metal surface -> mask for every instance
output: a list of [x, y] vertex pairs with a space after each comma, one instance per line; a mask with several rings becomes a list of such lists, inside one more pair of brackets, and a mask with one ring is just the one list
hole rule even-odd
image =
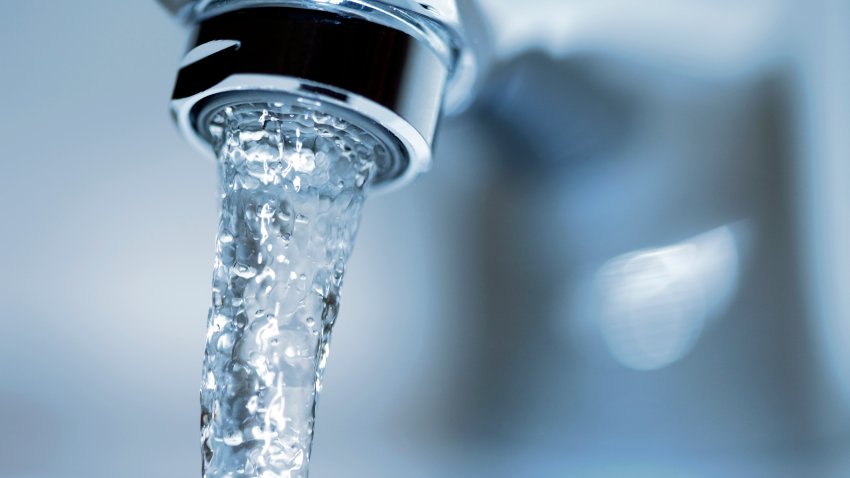
[[432, 49], [403, 32], [377, 23], [329, 12], [281, 7], [258, 7], [224, 13], [205, 20], [198, 25], [192, 45], [179, 72], [173, 96], [172, 109], [180, 129], [193, 144], [209, 154], [211, 150], [204, 135], [205, 126], [199, 122], [201, 105], [214, 96], [237, 92], [292, 93], [317, 103], [351, 111], [350, 115], [362, 115], [385, 129], [403, 146], [391, 173], [384, 170], [383, 181], [376, 184], [378, 188], [403, 184], [429, 167], [431, 147], [440, 112], [448, 72], [444, 64]]
[[194, 24], [206, 19], [236, 10], [267, 7], [285, 7], [324, 11], [362, 19], [404, 32], [431, 48], [443, 62], [449, 73], [444, 99], [444, 108], [449, 114], [460, 113], [471, 103], [471, 93], [479, 85], [491, 57], [490, 33], [484, 18], [484, 14], [475, 0], [331, 0], [159, 0], [162, 4], [178, 18], [188, 24]]

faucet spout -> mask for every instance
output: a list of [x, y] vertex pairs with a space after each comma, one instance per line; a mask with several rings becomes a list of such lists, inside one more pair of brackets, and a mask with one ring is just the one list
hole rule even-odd
[[178, 72], [172, 100], [172, 112], [180, 130], [192, 144], [209, 155], [213, 154], [209, 120], [224, 107], [262, 101], [274, 101], [275, 96], [286, 95], [364, 127], [390, 139], [391, 161], [378, 165], [373, 187], [379, 189], [403, 185], [430, 168], [431, 149], [446, 93], [468, 71], [468, 54], [453, 21], [434, 22], [434, 15], [446, 16], [457, 9], [445, 8], [438, 12], [428, 5], [371, 1], [215, 1], [161, 0], [164, 6], [194, 26], [194, 32], [189, 49]]

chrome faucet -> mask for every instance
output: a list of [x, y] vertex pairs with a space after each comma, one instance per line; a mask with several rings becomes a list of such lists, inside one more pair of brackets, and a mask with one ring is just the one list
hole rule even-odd
[[466, 17], [475, 17], [473, 2], [448, 0], [406, 1], [336, 0], [160, 0], [167, 9], [193, 28], [192, 40], [178, 72], [171, 105], [173, 116], [185, 138], [201, 151], [211, 155], [209, 123], [214, 112], [225, 106], [255, 101], [271, 102], [283, 95], [343, 117], [385, 139], [393, 160], [380, 164], [373, 184], [379, 189], [403, 185], [430, 167], [432, 143], [442, 110], [460, 110], [480, 74]]

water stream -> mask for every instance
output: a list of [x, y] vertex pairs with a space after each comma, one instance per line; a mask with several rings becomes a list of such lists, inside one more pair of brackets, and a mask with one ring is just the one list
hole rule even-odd
[[382, 144], [367, 132], [336, 117], [325, 115], [298, 104], [246, 104], [222, 109], [213, 120], [211, 129], [219, 159], [221, 208], [201, 393], [202, 419], [203, 477], [208, 478], [307, 478], [316, 409], [332, 329], [339, 310], [340, 287], [356, 233], [365, 190], [374, 174], [375, 160], [388, 154]]

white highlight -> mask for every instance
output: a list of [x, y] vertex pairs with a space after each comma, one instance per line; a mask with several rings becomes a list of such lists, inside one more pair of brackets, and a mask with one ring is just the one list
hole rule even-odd
[[724, 226], [671, 246], [633, 252], [612, 259], [602, 266], [597, 274], [596, 288], [601, 300], [598, 316], [599, 325], [611, 354], [625, 366], [640, 370], [659, 369], [671, 364], [685, 356], [695, 344], [707, 321], [717, 316], [730, 300], [737, 285], [739, 273], [739, 253], [732, 227]]
[[241, 47], [241, 42], [234, 40], [214, 40], [198, 46], [194, 48], [185, 55], [179, 66], [183, 68], [196, 62], [220, 52], [226, 49], [233, 48], [237, 49]]

